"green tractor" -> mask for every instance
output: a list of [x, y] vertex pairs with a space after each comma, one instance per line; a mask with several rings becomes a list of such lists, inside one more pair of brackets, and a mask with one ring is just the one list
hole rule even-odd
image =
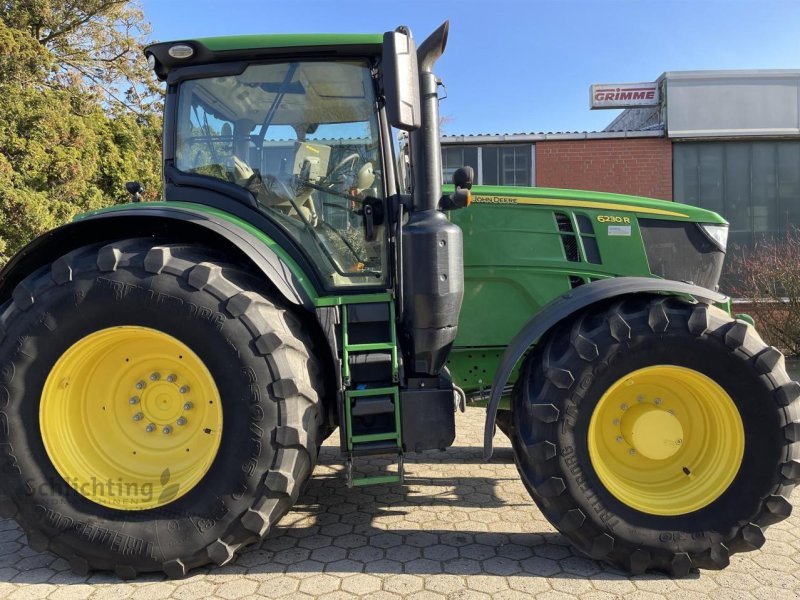
[[[761, 547], [764, 528], [789, 516], [791, 491], [800, 478], [800, 385], [787, 377], [781, 352], [764, 344], [750, 323], [730, 316], [726, 297], [716, 291], [726, 245], [727, 223], [714, 213], [675, 203], [608, 194], [525, 188], [472, 188], [470, 169], [456, 171], [454, 188], [442, 184], [435, 63], [447, 42], [447, 23], [417, 47], [406, 27], [381, 35], [258, 35], [158, 43], [145, 48], [151, 68], [166, 84], [163, 148], [163, 202], [141, 203], [133, 183], [134, 202], [87, 214], [35, 240], [12, 259], [0, 275], [0, 514], [20, 523], [32, 548], [65, 557], [75, 571], [112, 570], [125, 579], [156, 570], [177, 578], [206, 563], [225, 565], [244, 547], [260, 541], [295, 502], [313, 470], [322, 441], [337, 429], [350, 486], [403, 481], [403, 453], [446, 449], [454, 441], [456, 409], [469, 403], [486, 405], [485, 452], [488, 459], [496, 427], [510, 436], [522, 481], [546, 517], [585, 554], [639, 573], [652, 568], [681, 576], [695, 568], [724, 569], [733, 553]], [[393, 456], [384, 473], [364, 472], [364, 456]], [[408, 146], [397, 149], [392, 128], [408, 132]]]

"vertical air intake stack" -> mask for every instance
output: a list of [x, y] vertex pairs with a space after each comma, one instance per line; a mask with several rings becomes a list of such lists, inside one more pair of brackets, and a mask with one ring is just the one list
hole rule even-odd
[[404, 330], [409, 337], [404, 344], [412, 359], [408, 363], [416, 375], [438, 375], [444, 365], [455, 337], [463, 293], [463, 247], [461, 230], [450, 222], [439, 208], [442, 191], [441, 158], [437, 84], [437, 78], [432, 71], [434, 64], [443, 52], [447, 41], [448, 23], [444, 23], [419, 46], [417, 53], [421, 102], [421, 127], [410, 134], [410, 141], [413, 169], [413, 207], [403, 231]]

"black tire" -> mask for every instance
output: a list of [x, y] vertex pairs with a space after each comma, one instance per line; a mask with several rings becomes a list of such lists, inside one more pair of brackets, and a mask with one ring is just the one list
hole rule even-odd
[[[759, 548], [765, 541], [763, 528], [788, 517], [792, 507], [788, 499], [800, 476], [800, 384], [789, 380], [780, 351], [765, 345], [752, 326], [706, 304], [691, 304], [675, 298], [633, 296], [616, 303], [593, 307], [548, 335], [527, 357], [514, 392], [513, 404], [515, 457], [522, 480], [546, 518], [581, 551], [593, 558], [605, 560], [636, 574], [652, 569], [683, 577], [693, 568], [721, 569], [728, 565], [730, 554]], [[650, 515], [623, 504], [604, 487], [590, 461], [587, 440], [589, 422], [596, 404], [608, 387], [627, 373], [647, 366], [667, 364], [685, 366], [709, 376], [731, 396], [743, 421], [746, 442], [741, 466], [732, 483], [717, 499], [697, 511], [675, 516]]]
[[503, 434], [513, 441], [514, 433], [514, 427], [512, 411], [510, 410], [501, 409], [497, 411], [496, 426]]
[[[39, 551], [48, 550], [68, 560], [74, 571], [114, 570], [122, 579], [160, 570], [175, 579], [206, 563], [227, 564], [244, 545], [259, 541], [292, 506], [315, 465], [322, 424], [319, 406], [319, 370], [300, 320], [268, 299], [268, 288], [249, 274], [228, 264], [208, 250], [198, 246], [160, 245], [152, 240], [135, 239], [77, 249], [22, 280], [0, 315], [3, 336], [0, 345], [0, 408], [3, 420], [0, 443], [0, 511], [4, 517], [13, 517], [25, 531], [30, 546]], [[40, 435], [38, 410], [43, 383], [55, 361], [73, 342], [94, 331], [117, 325], [139, 325], [153, 328], [178, 338], [199, 356], [211, 372], [222, 398], [223, 428], [219, 450], [204, 478], [192, 490], [160, 508], [125, 512], [97, 504], [65, 485], [49, 458]]]

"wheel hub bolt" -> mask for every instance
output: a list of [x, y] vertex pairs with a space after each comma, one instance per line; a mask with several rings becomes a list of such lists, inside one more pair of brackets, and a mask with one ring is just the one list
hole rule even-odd
[[144, 381], [140, 381], [135, 384], [136, 389], [141, 390], [145, 388], [146, 387], [146, 383]]
[[629, 407], [626, 403], [623, 403], [620, 407], [621, 410], [623, 411], [627, 411]]
[[167, 425], [162, 429], [162, 433], [165, 434], [170, 434], [172, 430], [172, 428], [171, 427]]
[[152, 381], [156, 381], [160, 379], [160, 374], [157, 372], [155, 372], [150, 375], [150, 380]]
[[620, 419], [614, 419], [613, 421], [613, 425], [615, 426], [619, 426], [620, 424]]
[[155, 426], [153, 423], [149, 423], [145, 429], [146, 432], [151, 433], [155, 430]]
[[141, 412], [138, 412], [132, 416], [134, 421], [139, 421], [143, 418], [143, 414]]
[[179, 417], [176, 422], [177, 425], [182, 426], [186, 424], [187, 422], [186, 418], [182, 417]]
[[185, 385], [180, 387], [179, 391], [181, 394], [185, 394], [188, 393], [189, 389], [189, 386]]
[[193, 403], [191, 402], [187, 402], [183, 405], [183, 409], [187, 411], [192, 409], [193, 407]]
[[637, 402], [643, 402], [645, 398], [641, 395], [637, 396]]
[[660, 398], [655, 398], [654, 403], [656, 405], [661, 405], [662, 401], [662, 399]]
[[139, 403], [139, 399], [140, 400], [138, 396], [134, 396], [129, 399], [129, 404], [134, 405]]
[[168, 382], [173, 383], [176, 381], [177, 377], [175, 374], [169, 374], [166, 379]]
[[625, 440], [624, 439], [622, 436], [617, 436], [616, 438], [616, 442], [621, 443]]
[[635, 455], [637, 453], [636, 450], [637, 449], [632, 448], [629, 450], [629, 454], [631, 455]]

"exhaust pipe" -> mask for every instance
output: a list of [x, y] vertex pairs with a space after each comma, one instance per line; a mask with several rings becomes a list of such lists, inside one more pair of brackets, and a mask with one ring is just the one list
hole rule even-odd
[[446, 21], [419, 46], [417, 52], [421, 105], [421, 127], [409, 133], [413, 166], [413, 206], [402, 234], [403, 264], [403, 330], [407, 336], [402, 347], [409, 357], [410, 376], [439, 376], [448, 357], [457, 332], [458, 319], [464, 291], [463, 274], [463, 244], [461, 229], [450, 222], [445, 214], [438, 209], [442, 193], [442, 172], [437, 85], [437, 79], [431, 70], [443, 52], [447, 40], [448, 24]]
[[436, 210], [442, 191], [442, 166], [441, 159], [437, 80], [432, 70], [434, 65], [444, 52], [448, 36], [449, 22], [446, 21], [420, 44], [417, 51], [421, 104], [421, 127], [410, 134], [410, 139], [414, 179], [414, 211]]
[[445, 49], [448, 37], [449, 29], [449, 21], [446, 21], [425, 39], [418, 48], [417, 52], [418, 66], [421, 72], [431, 72], [434, 64], [441, 56]]

